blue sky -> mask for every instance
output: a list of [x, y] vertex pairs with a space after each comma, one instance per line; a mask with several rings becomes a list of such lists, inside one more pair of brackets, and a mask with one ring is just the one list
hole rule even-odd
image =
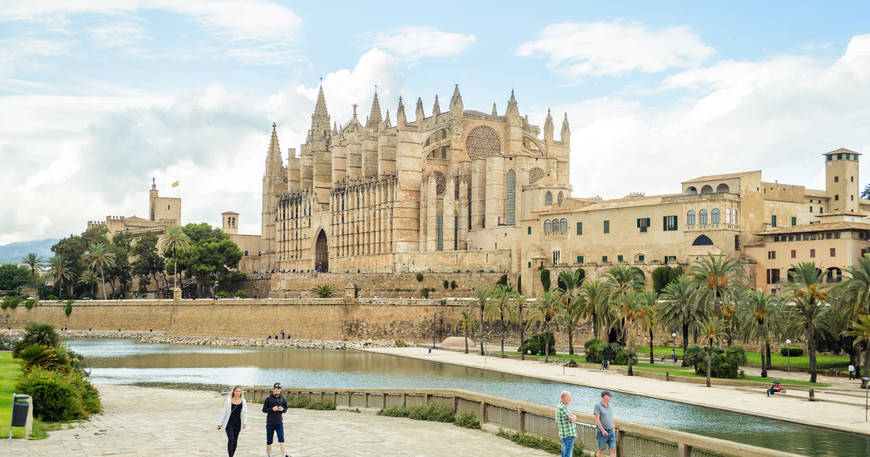
[[429, 116], [436, 93], [444, 109], [457, 83], [466, 109], [503, 112], [512, 89], [530, 122], [541, 126], [549, 108], [558, 121], [567, 112], [571, 130], [573, 196], [616, 198], [635, 192], [654, 194], [679, 192], [679, 182], [703, 175], [761, 169], [765, 180], [823, 188], [822, 153], [841, 147], [870, 154], [870, 6], [863, 2], [705, 2], [540, 2], [342, 2], [102, 0], [58, 1], [0, 1], [0, 178], [5, 185], [0, 205], [0, 244], [68, 235], [84, 230], [87, 220], [103, 220], [106, 215], [147, 216], [147, 192], [154, 177], [163, 195], [171, 195], [170, 183], [179, 179], [183, 221], [219, 224], [221, 211], [239, 211], [241, 232], [259, 233], [261, 179], [272, 121], [277, 123], [282, 150], [299, 147], [307, 131], [321, 77], [331, 118], [341, 125], [350, 119], [354, 102], [362, 119], [368, 114], [375, 84], [384, 110], [394, 115], [399, 95], [412, 107], [419, 96]]

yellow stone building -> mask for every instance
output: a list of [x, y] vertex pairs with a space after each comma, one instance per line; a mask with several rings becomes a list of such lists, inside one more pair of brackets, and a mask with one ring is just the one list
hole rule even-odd
[[126, 231], [138, 235], [147, 232], [153, 232], [159, 235], [163, 234], [169, 226], [180, 225], [181, 207], [181, 198], [173, 197], [160, 197], [156, 184], [154, 179], [149, 194], [149, 214], [148, 219], [135, 216], [107, 216], [105, 221], [88, 221], [87, 228], [106, 226], [109, 238], [120, 232]]
[[711, 253], [737, 257], [744, 264], [756, 287], [775, 292], [778, 280], [785, 280], [792, 264], [804, 261], [814, 261], [829, 272], [828, 281], [838, 281], [843, 269], [851, 264], [870, 247], [870, 224], [865, 221], [870, 201], [860, 199], [858, 164], [860, 154], [844, 148], [825, 153], [826, 185], [825, 190], [812, 190], [800, 185], [790, 185], [763, 181], [761, 170], [701, 177], [682, 182], [680, 193], [652, 196], [633, 194], [614, 200], [569, 198], [560, 202], [542, 201], [543, 206], [522, 222], [521, 250], [524, 285], [531, 285], [530, 292], [540, 289], [538, 267], [543, 266], [556, 271], [583, 267], [589, 276], [596, 278], [616, 263], [637, 266], [648, 274], [656, 267], [666, 264], [688, 266], [692, 261]]
[[513, 91], [503, 115], [497, 113], [495, 105], [489, 114], [465, 109], [457, 86], [444, 113], [436, 96], [428, 117], [424, 111], [422, 99], [417, 99], [413, 120], [407, 117], [400, 97], [393, 126], [388, 110], [383, 117], [376, 92], [365, 123], [358, 119], [355, 105], [352, 119], [340, 126], [330, 120], [322, 87], [319, 92], [307, 139], [297, 152], [289, 148], [286, 164], [279, 145], [275, 124], [268, 151], [263, 182], [262, 233], [257, 256], [242, 260], [246, 270], [265, 271], [441, 272], [491, 270], [517, 271], [520, 267], [521, 220], [527, 218], [546, 200], [564, 201], [569, 195], [569, 154], [570, 132], [567, 116], [563, 120], [559, 139], [555, 139], [553, 118], [548, 114], [542, 131], [520, 113]]

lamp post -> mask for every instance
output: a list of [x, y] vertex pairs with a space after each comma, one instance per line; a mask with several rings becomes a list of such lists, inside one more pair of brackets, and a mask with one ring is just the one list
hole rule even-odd
[[673, 358], [674, 364], [676, 364], [677, 358], [675, 352], [675, 343], [676, 333], [672, 333], [673, 343], [673, 354], [674, 354]]
[[787, 347], [787, 351], [788, 369], [788, 373], [790, 376], [790, 348], [791, 340], [789, 339], [786, 340]]
[[[870, 390], [865, 388], [865, 422], [869, 421], [868, 420], [868, 390]], [[862, 380], [865, 385], [870, 381], [870, 377], [862, 377]]]

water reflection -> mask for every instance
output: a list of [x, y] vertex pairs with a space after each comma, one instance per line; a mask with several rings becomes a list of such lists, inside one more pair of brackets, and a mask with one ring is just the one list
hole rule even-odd
[[[70, 346], [88, 358], [93, 382], [106, 384], [189, 385], [254, 385], [267, 386], [279, 381], [287, 387], [340, 388], [458, 388], [554, 406], [561, 390], [572, 391], [574, 409], [591, 411], [592, 407], [600, 398], [599, 390], [471, 368], [462, 367], [414, 359], [353, 351], [300, 350], [265, 348], [237, 348], [201, 346], [140, 344], [126, 340], [71, 340]], [[870, 455], [870, 438], [729, 412], [627, 394], [616, 394], [613, 401], [619, 419], [809, 455]]]

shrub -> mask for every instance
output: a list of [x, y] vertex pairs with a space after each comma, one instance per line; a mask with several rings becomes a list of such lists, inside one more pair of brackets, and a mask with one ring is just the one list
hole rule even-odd
[[62, 421], [84, 419], [90, 415], [102, 411], [98, 393], [91, 383], [86, 380], [82, 374], [73, 372], [46, 370], [38, 367], [27, 371], [23, 378], [15, 387], [19, 390], [33, 398], [34, 415], [40, 417], [46, 421]]
[[481, 425], [479, 420], [476, 415], [472, 412], [468, 412], [457, 415], [454, 421], [454, 425], [461, 427], [472, 429], [481, 429]]
[[529, 338], [524, 340], [521, 346], [521, 352], [533, 355], [545, 355], [544, 353], [547, 347], [545, 338], [549, 338], [549, 355], [556, 355], [555, 344], [555, 339], [552, 332], [543, 332], [533, 335]]
[[8, 299], [4, 299], [1, 303], [0, 301], [0, 309], [6, 310], [9, 307], [10, 299], [6, 298]]
[[418, 282], [422, 282], [424, 278], [423, 274], [418, 272], [417, 274], [416, 272], [416, 279]]
[[394, 407], [382, 409], [377, 412], [377, 415], [381, 416], [394, 417], [404, 417], [406, 418], [410, 416], [410, 409], [401, 407]]
[[36, 366], [50, 370], [55, 370], [69, 365], [69, 361], [67, 357], [67, 353], [65, 349], [57, 347], [53, 348], [38, 344], [34, 344], [26, 347], [18, 353], [18, 358], [24, 361], [24, 369], [28, 370]]
[[13, 297], [9, 299], [9, 303], [8, 307], [11, 309], [16, 309], [17, 307], [23, 300], [21, 297]]
[[64, 308], [64, 312], [67, 318], [71, 315], [72, 309], [72, 304], [75, 302], [72, 300], [67, 300], [66, 304]]
[[11, 351], [17, 341], [17, 340], [9, 335], [0, 335], [0, 351]]
[[411, 408], [409, 416], [410, 419], [419, 420], [424, 420], [440, 422], [453, 422], [455, 417], [453, 408], [433, 403], [430, 403], [424, 406], [420, 406]]
[[428, 299], [429, 297], [430, 289], [428, 288], [423, 288], [421, 291], [421, 297], [424, 299]]
[[27, 310], [31, 310], [36, 304], [38, 299], [32, 298], [25, 300], [25, 307]]
[[[496, 435], [497, 436], [510, 440], [515, 443], [525, 447], [539, 449], [552, 454], [560, 454], [561, 450], [561, 443], [555, 440], [532, 435], [507, 431], [500, 429]], [[575, 440], [572, 456], [579, 457], [583, 457], [584, 455], [582, 444], [579, 440]]]
[[[745, 350], [740, 346], [734, 345], [725, 350], [715, 345], [712, 349], [711, 377], [736, 379], [739, 375], [739, 366], [747, 364]], [[687, 364], [695, 367], [696, 374], [702, 375], [706, 375], [707, 363], [707, 348], [692, 344], [686, 350], [684, 357]]]
[[240, 298], [251, 298], [250, 294], [243, 290], [241, 290], [236, 292], [235, 292], [234, 296]]
[[508, 284], [508, 279], [507, 274], [503, 274], [500, 278], [496, 283], [496, 285], [502, 285], [507, 286]]
[[396, 339], [398, 340], [395, 340], [395, 346], [398, 347], [405, 347], [407, 346], [404, 340], [400, 339]]
[[450, 283], [450, 288], [451, 290], [455, 290], [457, 286], [457, 284], [455, 280], [452, 280]]
[[22, 340], [18, 341], [13, 348], [13, 357], [17, 358], [20, 352], [27, 347], [35, 344], [50, 347], [55, 347], [60, 344], [61, 340], [59, 335], [51, 324], [36, 322], [28, 325], [25, 329], [25, 334]]
[[288, 408], [307, 408], [311, 402], [307, 397], [299, 395], [295, 395], [288, 398], [287, 399]]
[[543, 290], [545, 291], [549, 291], [551, 286], [550, 271], [547, 269], [542, 269], [540, 273], [540, 277]]
[[445, 279], [443, 282], [443, 288], [446, 290], [448, 290], [450, 286], [450, 282], [449, 281]]
[[780, 350], [782, 356], [789, 356], [793, 357], [802, 356], [804, 352], [802, 348], [798, 347], [782, 347]]
[[218, 292], [214, 295], [218, 298], [224, 298], [222, 299], [230, 298], [231, 295], [227, 292], [225, 291], [222, 291]]
[[596, 338], [588, 339], [584, 344], [585, 351], [586, 357], [586, 361], [590, 363], [598, 363], [603, 360], [602, 355], [605, 345], [600, 339]]
[[326, 285], [313, 287], [312, 291], [320, 298], [330, 298], [334, 296], [339, 291], [335, 286], [331, 284]]
[[49, 295], [45, 297], [45, 299], [51, 301], [55, 301], [59, 299], [58, 297], [52, 294], [49, 294]]
[[324, 399], [324, 400], [315, 401], [308, 404], [305, 408], [313, 410], [335, 410], [336, 406], [333, 401]]

